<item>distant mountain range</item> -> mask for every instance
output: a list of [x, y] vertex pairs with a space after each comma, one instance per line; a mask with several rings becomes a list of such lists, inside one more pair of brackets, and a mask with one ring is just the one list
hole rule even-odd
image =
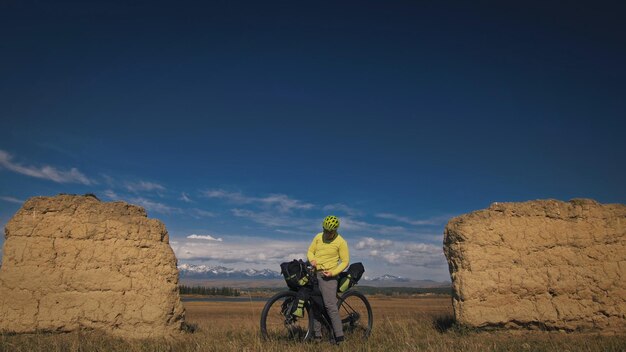
[[363, 280], [367, 281], [380, 282], [407, 282], [411, 281], [410, 279], [392, 275], [388, 274], [372, 278], [367, 277], [367, 276], [363, 277]]
[[[279, 272], [268, 269], [259, 270], [250, 268], [241, 270], [219, 266], [198, 265], [190, 264], [182, 264], [178, 266], [181, 281], [187, 284], [200, 283], [207, 284], [206, 280], [213, 280], [218, 281], [222, 284], [227, 281], [255, 281], [254, 286], [264, 285], [259, 281], [265, 281], [268, 286], [284, 285], [283, 277]], [[375, 277], [364, 276], [358, 284], [365, 286], [390, 287], [394, 286], [407, 287], [443, 287], [450, 286], [450, 282], [438, 282], [430, 280], [413, 280], [388, 274]], [[235, 286], [241, 286], [241, 282], [240, 283]]]
[[180, 279], [181, 278], [212, 279], [258, 279], [256, 280], [264, 279], [282, 279], [282, 275], [278, 272], [267, 269], [260, 270], [252, 269], [246, 269], [240, 270], [219, 266], [196, 265], [190, 264], [182, 264], [178, 266]]

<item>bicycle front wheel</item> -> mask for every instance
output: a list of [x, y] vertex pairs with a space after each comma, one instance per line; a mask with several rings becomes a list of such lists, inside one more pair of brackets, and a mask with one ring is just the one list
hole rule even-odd
[[308, 304], [305, 306], [304, 315], [302, 318], [291, 315], [293, 305], [298, 305], [297, 293], [293, 291], [285, 291], [277, 294], [268, 300], [262, 311], [260, 323], [261, 333], [262, 337], [269, 340], [285, 340], [304, 341], [310, 338], [312, 333], [313, 318], [310, 312], [310, 308]]
[[343, 326], [344, 333], [353, 335], [357, 337], [367, 338], [370, 334], [373, 326], [373, 313], [369, 302], [363, 294], [357, 291], [348, 291], [341, 296], [338, 303], [340, 316]]

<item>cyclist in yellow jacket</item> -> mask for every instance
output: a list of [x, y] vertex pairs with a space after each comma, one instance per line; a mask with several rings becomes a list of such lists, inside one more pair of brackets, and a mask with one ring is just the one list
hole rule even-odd
[[[316, 273], [320, 289], [326, 309], [331, 320], [336, 339], [335, 343], [343, 342], [344, 336], [342, 325], [337, 306], [337, 283], [336, 276], [344, 270], [349, 265], [349, 251], [347, 243], [337, 232], [339, 225], [339, 219], [335, 216], [326, 216], [323, 222], [323, 232], [317, 234], [314, 238], [308, 250], [307, 257], [309, 261], [316, 269]], [[321, 338], [321, 323], [315, 319], [314, 324], [315, 339]]]

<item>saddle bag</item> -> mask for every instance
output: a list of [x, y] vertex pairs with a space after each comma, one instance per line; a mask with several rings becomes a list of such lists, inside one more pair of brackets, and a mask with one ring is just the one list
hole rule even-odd
[[347, 270], [343, 272], [338, 275], [338, 280], [337, 291], [341, 293], [346, 291], [358, 283], [363, 274], [365, 270], [363, 264], [359, 262], [358, 263], [354, 263], [349, 266]]

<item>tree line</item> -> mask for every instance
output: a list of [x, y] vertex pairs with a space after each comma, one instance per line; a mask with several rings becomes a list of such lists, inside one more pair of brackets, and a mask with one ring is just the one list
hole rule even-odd
[[179, 285], [179, 290], [180, 294], [210, 295], [217, 296], [232, 296], [236, 297], [241, 295], [241, 293], [238, 289], [229, 287], [213, 287], [197, 286], [193, 286]]
[[356, 288], [362, 293], [370, 295], [377, 294], [389, 296], [401, 295], [422, 294], [428, 294], [451, 295], [452, 293], [452, 287], [440, 287], [422, 288], [400, 287], [382, 287], [360, 286], [360, 285]]

